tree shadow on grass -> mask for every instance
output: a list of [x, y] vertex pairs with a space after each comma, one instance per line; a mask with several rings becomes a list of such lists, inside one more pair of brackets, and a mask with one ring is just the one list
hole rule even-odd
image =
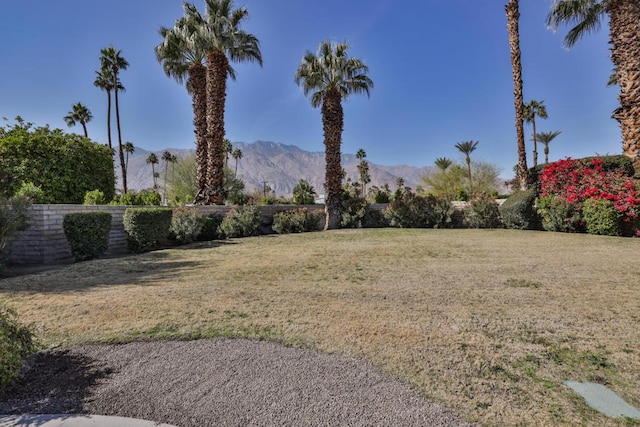
[[80, 414], [87, 413], [84, 408], [84, 403], [91, 399], [92, 389], [101, 382], [109, 378], [114, 371], [104, 363], [92, 359], [86, 356], [74, 353], [69, 350], [54, 350], [35, 354], [32, 359], [19, 378], [12, 386], [0, 390], [0, 414], [14, 415], [19, 414]]
[[234, 243], [227, 241], [214, 241], [210, 242], [198, 242], [193, 244], [139, 254], [105, 258], [71, 264], [52, 269], [15, 277], [0, 281], [0, 296], [4, 293], [63, 293], [87, 290], [98, 287], [125, 285], [134, 285], [153, 286], [161, 282], [172, 281], [178, 278], [187, 277], [196, 270], [210, 266], [208, 259], [201, 257], [192, 257], [184, 251], [207, 250]]

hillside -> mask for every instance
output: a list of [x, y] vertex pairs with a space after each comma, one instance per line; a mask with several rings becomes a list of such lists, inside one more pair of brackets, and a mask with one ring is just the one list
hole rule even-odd
[[[233, 146], [242, 150], [243, 156], [238, 163], [238, 176], [244, 181], [248, 192], [258, 188], [262, 189], [265, 182], [280, 196], [290, 196], [293, 188], [300, 179], [305, 179], [311, 183], [318, 194], [322, 194], [325, 164], [323, 152], [309, 152], [292, 145], [287, 145], [275, 142], [257, 141], [253, 143], [234, 142]], [[395, 190], [397, 178], [402, 177], [407, 185], [414, 188], [419, 184], [421, 177], [429, 171], [431, 167], [415, 167], [403, 165], [388, 166], [371, 163], [369, 165], [372, 181], [369, 185], [383, 185], [387, 182], [391, 188]], [[136, 146], [136, 151], [129, 158], [128, 184], [130, 189], [138, 190], [153, 187], [151, 166], [145, 162], [150, 152]], [[352, 154], [343, 154], [342, 163], [349, 177], [358, 181], [357, 165], [359, 160]], [[169, 149], [168, 151], [180, 158], [195, 154], [195, 149]], [[161, 161], [156, 167], [156, 171], [160, 173], [159, 183], [162, 183], [165, 164]], [[229, 158], [229, 166], [233, 170], [235, 166], [235, 159]], [[163, 150], [155, 152], [159, 159], [162, 155]], [[119, 166], [117, 166], [116, 177], [120, 176]]]

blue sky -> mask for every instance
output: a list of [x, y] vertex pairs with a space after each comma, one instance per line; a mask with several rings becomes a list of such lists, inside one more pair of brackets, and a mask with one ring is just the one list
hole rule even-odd
[[[480, 141], [473, 158], [494, 163], [508, 176], [517, 160], [511, 68], [503, 0], [325, 0], [321, 2], [294, 0], [236, 0], [236, 6], [246, 6], [251, 15], [243, 28], [259, 38], [265, 66], [254, 64], [235, 64], [238, 79], [227, 84], [226, 131], [230, 141], [269, 140], [298, 146], [311, 152], [324, 150], [320, 111], [312, 108], [292, 77], [306, 49], [315, 52], [321, 40], [348, 41], [351, 55], [363, 59], [375, 84], [370, 97], [355, 95], [346, 102], [342, 152], [352, 153], [364, 147], [370, 161], [381, 164], [431, 165], [438, 156], [463, 160], [454, 143], [470, 140]], [[63, 119], [74, 103], [81, 102], [91, 110], [95, 119], [87, 125], [90, 138], [106, 144], [106, 94], [93, 86], [101, 48], [114, 45], [131, 64], [120, 76], [127, 90], [120, 98], [123, 140], [148, 150], [194, 147], [191, 102], [185, 88], [165, 76], [154, 55], [154, 48], [161, 40], [157, 31], [161, 25], [170, 26], [183, 14], [181, 0], [111, 0], [107, 2], [80, 0], [4, 1], [0, 18], [0, 117], [22, 116], [25, 120], [81, 133], [81, 127], [68, 129]], [[583, 39], [571, 51], [561, 47], [566, 28], [554, 33], [545, 27], [551, 0], [522, 0], [520, 26], [525, 100], [544, 100], [550, 118], [538, 121], [538, 131], [563, 131], [551, 144], [551, 159], [621, 153], [621, 138], [617, 122], [609, 117], [617, 105], [618, 87], [605, 87], [611, 68], [606, 21], [600, 31]], [[531, 128], [526, 126], [528, 150], [531, 165]], [[192, 1], [204, 12], [204, 1]]]

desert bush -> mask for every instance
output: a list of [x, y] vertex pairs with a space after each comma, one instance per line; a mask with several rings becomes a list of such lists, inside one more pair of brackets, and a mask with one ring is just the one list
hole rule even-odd
[[45, 199], [45, 194], [41, 187], [36, 185], [32, 182], [23, 182], [15, 194], [15, 197], [22, 197], [30, 200], [31, 203], [38, 204], [43, 203]]
[[381, 188], [376, 186], [371, 186], [368, 191], [367, 196], [367, 200], [372, 203], [383, 204], [389, 203], [391, 199], [391, 192], [387, 184]]
[[7, 199], [0, 195], [0, 272], [5, 263], [7, 255], [6, 250], [10, 241], [18, 232], [26, 230], [29, 226], [29, 217], [28, 210], [31, 204], [30, 200], [24, 197], [14, 197]]
[[464, 209], [464, 221], [467, 226], [471, 228], [496, 228], [501, 226], [501, 222], [498, 205], [494, 199], [485, 194], [481, 194], [470, 201]]
[[171, 226], [172, 210], [163, 208], [127, 208], [123, 217], [123, 224], [128, 236], [128, 243], [129, 249], [133, 252], [141, 252], [162, 246], [167, 242]]
[[560, 197], [554, 196], [544, 196], [538, 198], [536, 201], [537, 212], [540, 216], [542, 228], [547, 231], [566, 232], [579, 232], [584, 230], [581, 212], [574, 204]]
[[244, 205], [246, 206], [235, 207], [230, 210], [225, 216], [220, 226], [220, 229], [223, 235], [228, 238], [235, 237], [245, 237], [259, 235], [262, 222], [262, 216], [258, 208], [252, 205]]
[[323, 214], [319, 211], [310, 211], [304, 207], [299, 209], [296, 209], [278, 212], [274, 214], [272, 227], [273, 231], [279, 234], [296, 233], [315, 231], [319, 231], [320, 229]]
[[0, 302], [0, 361], [0, 389], [9, 385], [15, 380], [24, 364], [26, 357], [36, 350], [36, 345], [33, 331], [28, 326], [21, 324], [15, 311], [2, 302]]
[[397, 196], [388, 206], [384, 212], [384, 217], [391, 227], [412, 228], [443, 228], [452, 226], [452, 216], [454, 211], [450, 201], [430, 195], [426, 197], [419, 196], [410, 191], [404, 191]]
[[94, 190], [87, 191], [84, 198], [83, 205], [102, 205], [107, 204], [103, 192], [97, 189]]
[[539, 218], [535, 208], [535, 201], [537, 194], [536, 189], [528, 189], [530, 190], [517, 191], [505, 200], [503, 204], [499, 207], [499, 211], [502, 221], [506, 228], [513, 229], [520, 229], [531, 230], [539, 228]]
[[125, 194], [121, 194], [116, 197], [114, 204], [118, 205], [129, 206], [160, 206], [162, 198], [160, 194], [156, 191], [152, 189], [143, 189], [138, 192], [130, 191]]
[[107, 250], [109, 241], [109, 234], [112, 222], [112, 215], [108, 212], [80, 212], [66, 214], [63, 219], [63, 227], [66, 238], [70, 246], [72, 254], [77, 261], [87, 260], [96, 258], [102, 255]]
[[197, 208], [186, 207], [174, 208], [172, 217], [170, 230], [176, 240], [182, 244], [187, 244], [196, 240], [201, 233], [204, 223], [204, 217]]
[[348, 197], [342, 201], [341, 224], [341, 228], [361, 228], [365, 227], [370, 213], [369, 204], [366, 199], [359, 197]]
[[429, 205], [429, 222], [433, 228], [451, 228], [453, 225], [453, 215], [455, 210], [451, 202], [444, 198], [440, 198], [433, 196], [427, 196], [427, 201]]
[[605, 199], [598, 199], [590, 198], [585, 201], [583, 205], [583, 216], [587, 232], [591, 234], [614, 236], [618, 236], [622, 235], [622, 229], [621, 227], [623, 216], [621, 212], [617, 210], [613, 202]]
[[219, 239], [221, 236], [220, 226], [223, 220], [223, 216], [214, 213], [209, 215], [203, 216], [203, 225], [200, 234], [198, 237], [198, 241], [209, 241]]

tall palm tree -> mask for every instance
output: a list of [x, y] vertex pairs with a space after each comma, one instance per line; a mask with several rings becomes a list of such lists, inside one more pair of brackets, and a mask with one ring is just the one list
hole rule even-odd
[[119, 102], [118, 93], [124, 89], [119, 80], [119, 74], [120, 70], [125, 70], [129, 64], [121, 55], [121, 50], [117, 50], [112, 46], [101, 49], [101, 56], [100, 58], [102, 71], [110, 69], [113, 80], [112, 89], [114, 92], [114, 96], [118, 137], [119, 156], [121, 165], [123, 182], [123, 190], [125, 194], [128, 192], [127, 184], [126, 169], [123, 146], [122, 142], [120, 121], [119, 108]]
[[554, 0], [552, 10], [548, 16], [547, 23], [551, 28], [556, 29], [562, 24], [575, 25], [567, 34], [564, 40], [565, 47], [571, 47], [586, 34], [598, 30], [605, 15], [609, 17], [610, 48], [615, 77], [620, 89], [619, 99], [620, 107], [614, 112], [613, 116], [620, 124], [623, 142], [622, 147], [623, 154], [638, 161], [640, 157], [640, 67], [637, 62], [640, 57], [640, 1], [633, 0]]
[[560, 131], [554, 131], [552, 132], [543, 132], [539, 133], [536, 135], [538, 140], [539, 141], [544, 145], [545, 163], [548, 163], [549, 145], [550, 142], [562, 132]]
[[152, 152], [148, 156], [146, 160], [146, 163], [151, 165], [152, 169], [152, 173], [154, 185], [154, 189], [157, 189], [157, 174], [155, 170], [155, 164], [156, 166], [159, 162], [158, 158], [156, 154]]
[[472, 179], [471, 163], [471, 159], [470, 155], [476, 149], [479, 141], [469, 141], [461, 142], [454, 145], [459, 151], [465, 155], [465, 159], [467, 166], [468, 171], [469, 187], [470, 192], [473, 190]]
[[347, 43], [336, 43], [326, 40], [320, 44], [317, 54], [307, 51], [302, 60], [295, 74], [295, 80], [297, 84], [302, 86], [305, 96], [310, 96], [312, 108], [321, 107], [324, 137], [326, 170], [325, 175], [325, 202], [326, 218], [325, 229], [337, 228], [340, 222], [342, 182], [341, 151], [341, 144], [344, 115], [342, 105], [342, 99], [347, 100], [351, 94], [365, 93], [368, 97], [374, 82], [367, 76], [369, 70], [362, 60], [349, 57], [347, 51], [349, 47]]
[[194, 116], [193, 120], [196, 144], [196, 169], [197, 189], [194, 203], [206, 203], [204, 193], [206, 188], [207, 160], [207, 138], [206, 70], [205, 65], [207, 49], [203, 43], [199, 43], [196, 35], [198, 30], [197, 26], [191, 25], [189, 19], [189, 11], [194, 5], [184, 4], [185, 15], [176, 21], [173, 28], [161, 27], [159, 31], [163, 41], [155, 47], [156, 58], [163, 68], [166, 75], [173, 78], [181, 85], [186, 79], [187, 92], [192, 96], [192, 104]]
[[[113, 85], [114, 79], [112, 73], [110, 69], [102, 69], [96, 72], [96, 78], [93, 85], [99, 88], [107, 93], [107, 123], [108, 145], [111, 150], [113, 150], [111, 134], [111, 92], [113, 89]], [[119, 89], [124, 91], [124, 89], [118, 80]]]
[[173, 163], [173, 159], [174, 157], [172, 153], [167, 150], [165, 150], [161, 156], [161, 160], [165, 162], [164, 179], [164, 189], [163, 193], [165, 198], [165, 204], [167, 201], [166, 197], [167, 193], [167, 182], [169, 166], [169, 163]]
[[233, 151], [233, 147], [231, 142], [229, 139], [225, 138], [223, 141], [224, 164], [225, 167], [228, 167], [228, 159], [230, 155], [231, 155]]
[[128, 163], [129, 155], [134, 153], [135, 151], [135, 147], [132, 142], [127, 141], [123, 146], [123, 150], [125, 153], [125, 169], [128, 173]]
[[445, 157], [440, 157], [442, 158], [437, 158], [434, 162], [436, 166], [444, 172], [453, 164], [452, 160]]
[[533, 132], [532, 130], [533, 138], [532, 136], [533, 144], [533, 167], [537, 166], [537, 161], [538, 155], [537, 148], [537, 144], [536, 121], [535, 123], [536, 116], [545, 120], [548, 116], [546, 109], [544, 105], [544, 101], [531, 100], [524, 105], [523, 115], [526, 123], [532, 123]]
[[91, 121], [93, 117], [89, 109], [80, 102], [73, 105], [72, 109], [64, 119], [67, 125], [70, 127], [75, 126], [78, 122], [82, 125], [85, 137], [88, 137], [88, 134], [86, 124]]
[[243, 153], [241, 149], [239, 148], [233, 149], [232, 156], [235, 160], [235, 166], [234, 177], [237, 178], [238, 162], [243, 157]]
[[207, 150], [207, 204], [223, 204], [225, 199], [224, 176], [224, 159], [223, 142], [225, 134], [224, 119], [227, 75], [235, 80], [235, 72], [230, 65], [231, 62], [257, 62], [262, 66], [262, 56], [257, 38], [241, 29], [241, 24], [249, 15], [245, 8], [234, 8], [233, 0], [205, 0], [206, 11], [204, 15], [200, 14], [195, 6], [185, 2], [185, 18], [191, 28], [197, 29], [194, 35], [195, 42], [207, 50], [206, 66]]
[[360, 161], [357, 167], [360, 177], [361, 188], [360, 189], [363, 198], [366, 194], [366, 184], [372, 181], [369, 172], [369, 166], [368, 161], [364, 160], [366, 157], [366, 153], [364, 149], [360, 148], [356, 154], [356, 158], [360, 160]]
[[515, 119], [518, 153], [517, 173], [520, 183], [520, 189], [525, 190], [528, 185], [528, 172], [524, 132], [524, 110], [521, 53], [519, 39], [519, 0], [509, 0], [505, 7], [507, 19], [507, 28], [508, 32], [514, 85], [514, 97]]

